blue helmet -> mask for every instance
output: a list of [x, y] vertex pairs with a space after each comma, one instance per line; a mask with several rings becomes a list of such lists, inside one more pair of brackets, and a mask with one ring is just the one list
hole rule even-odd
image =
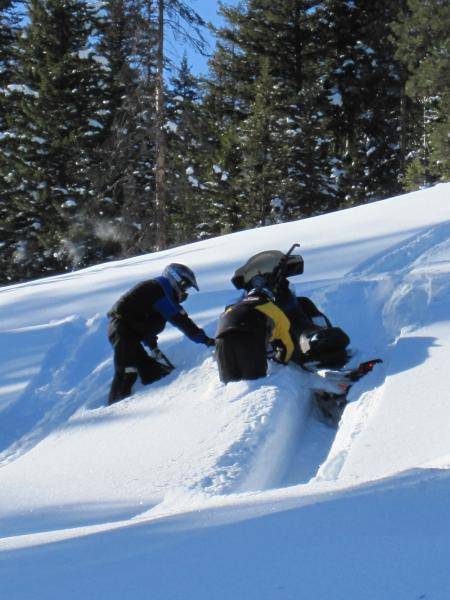
[[188, 267], [182, 264], [176, 263], [171, 263], [163, 271], [162, 275], [168, 279], [176, 295], [179, 302], [182, 302], [186, 300], [188, 296], [187, 290], [192, 287], [199, 291], [199, 288], [193, 271]]

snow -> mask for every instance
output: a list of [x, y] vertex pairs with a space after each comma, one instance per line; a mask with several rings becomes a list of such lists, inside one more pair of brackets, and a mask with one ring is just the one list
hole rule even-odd
[[[448, 600], [449, 590], [450, 409], [449, 405], [450, 319], [450, 183], [425, 190], [315, 218], [241, 232], [151, 254], [0, 289], [0, 573], [3, 597], [16, 600], [68, 598], [219, 599], [241, 598], [259, 600], [299, 598], [327, 599]], [[271, 365], [267, 379], [222, 385], [211, 349], [196, 346], [170, 326], [160, 337], [160, 346], [178, 368], [168, 377], [148, 387], [137, 384], [133, 397], [107, 408], [106, 399], [112, 374], [111, 349], [106, 338], [106, 313], [118, 296], [138, 281], [159, 274], [168, 262], [184, 262], [195, 270], [201, 288], [185, 304], [190, 315], [213, 336], [219, 311], [238, 294], [229, 281], [234, 270], [256, 252], [269, 249], [287, 250], [293, 242], [300, 242], [306, 273], [294, 279], [297, 292], [310, 297], [351, 336], [355, 362], [379, 356], [385, 361], [352, 387], [347, 407], [337, 431], [324, 425], [313, 410], [309, 390], [318, 385], [316, 377], [293, 366]]]
[[165, 124], [166, 129], [171, 132], [176, 133], [178, 129], [178, 125], [173, 121], [168, 120]]
[[343, 101], [341, 93], [336, 89], [332, 89], [329, 98], [330, 104], [338, 106], [342, 106], [343, 105]]
[[271, 208], [277, 210], [281, 210], [284, 206], [284, 202], [281, 198], [277, 197], [275, 197], [271, 199], [270, 204]]
[[107, 58], [103, 56], [95, 54], [95, 51], [91, 48], [85, 48], [85, 49], [78, 51], [77, 54], [80, 59], [87, 60], [92, 59], [96, 62], [103, 67], [109, 68], [109, 64]]
[[89, 125], [95, 128], [102, 129], [104, 126], [98, 121], [94, 119], [89, 119]]
[[188, 175], [188, 180], [194, 188], [195, 187], [200, 187], [200, 184], [197, 178], [193, 177], [192, 175]]
[[25, 95], [36, 97], [39, 97], [39, 93], [37, 91], [33, 90], [28, 86], [24, 84], [11, 84], [7, 86], [7, 93], [21, 93]]
[[69, 199], [60, 205], [64, 208], [71, 208], [77, 206], [77, 202], [73, 199]]

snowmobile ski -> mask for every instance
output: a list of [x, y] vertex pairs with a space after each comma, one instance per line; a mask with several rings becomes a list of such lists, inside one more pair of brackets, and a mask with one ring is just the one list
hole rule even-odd
[[322, 391], [314, 390], [313, 393], [313, 397], [315, 405], [319, 410], [317, 416], [321, 421], [330, 426], [335, 427], [337, 426], [341, 418], [347, 403], [347, 397], [345, 393], [340, 395]]
[[347, 397], [349, 391], [352, 385], [373, 370], [374, 366], [382, 362], [382, 360], [378, 358], [360, 363], [357, 367], [351, 369], [333, 370], [322, 369], [316, 370], [306, 369], [322, 378], [324, 382], [324, 389], [312, 389], [314, 404], [319, 408], [319, 418], [327, 424], [336, 427], [340, 420], [348, 402]]

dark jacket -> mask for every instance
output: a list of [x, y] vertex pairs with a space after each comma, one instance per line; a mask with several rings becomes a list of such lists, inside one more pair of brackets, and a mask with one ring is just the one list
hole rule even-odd
[[156, 277], [156, 278], [139, 283], [119, 298], [107, 315], [112, 319], [117, 320], [141, 340], [150, 342], [155, 339], [158, 334], [162, 332], [168, 322], [175, 326], [194, 342], [203, 344], [208, 338], [204, 331], [195, 324], [188, 316], [186, 312], [177, 301], [175, 294], [168, 280], [164, 277]]
[[290, 333], [290, 322], [282, 310], [264, 296], [255, 295], [248, 295], [235, 304], [228, 307], [220, 317], [216, 334], [216, 338], [220, 338], [232, 331], [238, 331], [252, 333], [256, 335], [265, 335], [266, 342], [276, 342], [281, 343], [284, 349], [282, 356], [282, 360], [287, 363], [292, 355], [294, 347]]

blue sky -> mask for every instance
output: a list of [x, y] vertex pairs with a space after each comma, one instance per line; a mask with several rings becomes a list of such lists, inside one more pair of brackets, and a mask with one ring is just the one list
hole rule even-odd
[[[178, 65], [186, 48], [191, 68], [195, 74], [206, 73], [207, 69], [207, 63], [208, 57], [202, 56], [192, 48], [187, 47], [182, 42], [171, 39], [168, 35], [167, 44], [167, 50], [169, 51], [171, 59]], [[222, 19], [218, 13], [219, 0], [191, 0], [189, 4], [205, 21], [209, 21], [216, 25], [220, 24]], [[215, 43], [214, 38], [206, 28], [203, 34], [209, 45], [208, 52], [210, 53], [213, 51]], [[234, 5], [238, 3], [238, 0], [222, 0], [222, 4], [227, 5]]]
[[[207, 73], [207, 66], [208, 56], [203, 56], [193, 48], [188, 46], [181, 40], [175, 40], [167, 29], [166, 34], [165, 47], [171, 61], [176, 65], [180, 64], [184, 51], [187, 51], [189, 63], [193, 72], [198, 75]], [[193, 9], [207, 22], [212, 22], [215, 26], [223, 22], [223, 18], [218, 14], [219, 0], [185, 0], [188, 5]], [[215, 41], [208, 28], [204, 28], [203, 33], [208, 45], [206, 50], [210, 54], [214, 51]], [[237, 5], [240, 0], [221, 0], [222, 4], [227, 5]], [[19, 5], [25, 16], [26, 12], [23, 6]]]
[[[201, 55], [192, 48], [188, 47], [180, 40], [174, 40], [168, 31], [166, 33], [166, 50], [169, 54], [170, 59], [176, 64], [179, 64], [183, 55], [185, 48], [188, 54], [188, 59], [192, 69], [195, 74], [206, 73], [208, 57]], [[223, 20], [218, 13], [219, 0], [185, 0], [205, 21], [218, 25]], [[214, 37], [210, 34], [209, 30], [205, 28], [203, 34], [208, 43], [207, 51], [212, 54], [215, 44]], [[227, 5], [236, 5], [240, 0], [222, 0], [222, 4]]]

